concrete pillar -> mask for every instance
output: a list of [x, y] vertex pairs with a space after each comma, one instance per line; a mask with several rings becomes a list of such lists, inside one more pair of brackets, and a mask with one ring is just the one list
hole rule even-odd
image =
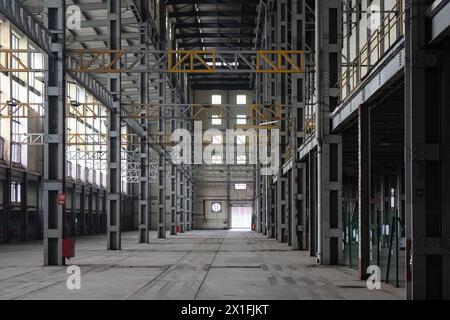
[[66, 165], [66, 153], [65, 144], [66, 140], [65, 119], [65, 111], [66, 91], [64, 65], [66, 23], [65, 0], [44, 0], [44, 22], [52, 35], [51, 55], [45, 55], [45, 87], [46, 85], [44, 128], [45, 137], [44, 154], [44, 185], [43, 198], [44, 220], [44, 265], [65, 265], [65, 260], [62, 256], [62, 241], [65, 235], [64, 228], [65, 204], [58, 202], [60, 195], [65, 195]]
[[359, 275], [361, 280], [365, 280], [367, 277], [367, 269], [370, 264], [370, 222], [371, 200], [371, 135], [370, 108], [366, 105], [360, 105], [358, 112], [358, 165], [358, 185], [359, 229]]
[[[108, 176], [106, 209], [107, 215], [107, 250], [121, 250], [121, 155], [121, 73], [109, 73], [108, 87], [113, 99], [113, 104], [111, 112], [110, 110], [109, 127], [108, 170], [109, 172]], [[108, 30], [109, 38], [108, 45], [111, 50], [121, 50], [121, 0], [107, 0]], [[111, 68], [114, 70], [121, 68], [120, 58], [116, 63], [112, 64]], [[111, 59], [114, 59], [114, 54], [111, 54]]]

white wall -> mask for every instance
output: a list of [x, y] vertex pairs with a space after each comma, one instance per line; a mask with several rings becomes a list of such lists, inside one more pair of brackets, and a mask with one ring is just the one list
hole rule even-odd
[[[231, 206], [252, 206], [253, 190], [253, 186], [251, 183], [247, 184], [247, 190], [234, 191], [234, 184], [232, 181], [230, 192], [230, 202], [227, 201], [227, 184], [219, 185], [204, 183], [197, 184], [195, 207], [196, 206], [195, 219], [196, 229], [227, 229], [231, 227], [229, 224], [231, 211]], [[222, 95], [222, 104], [228, 104], [233, 105], [237, 104], [237, 95], [247, 95], [247, 105], [252, 104], [254, 95], [252, 91], [228, 91], [212, 90], [210, 91], [195, 91], [190, 94], [194, 104], [212, 104], [211, 99], [212, 95]], [[212, 126], [210, 116], [216, 114], [220, 114], [221, 108], [213, 106], [208, 112], [201, 115], [204, 131], [212, 128], [222, 130], [229, 128], [233, 129], [236, 122], [234, 119], [229, 121], [229, 127], [227, 127], [227, 120], [223, 119], [221, 126]], [[229, 108], [231, 115], [234, 116], [244, 114], [250, 116], [249, 110], [247, 106], [236, 108]], [[222, 205], [222, 211], [218, 213], [213, 213], [211, 207], [213, 202], [220, 202]], [[221, 166], [216, 169], [226, 172], [226, 166]], [[251, 124], [250, 119], [247, 124]], [[212, 168], [208, 166], [208, 171]]]

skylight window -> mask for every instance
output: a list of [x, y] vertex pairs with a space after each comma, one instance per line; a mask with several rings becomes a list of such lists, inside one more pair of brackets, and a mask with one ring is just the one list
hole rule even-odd
[[246, 125], [247, 123], [247, 116], [245, 115], [237, 115], [237, 124], [240, 125]]
[[246, 105], [247, 103], [247, 96], [245, 95], [237, 95], [237, 104], [240, 105]]
[[212, 95], [212, 104], [215, 105], [221, 105], [222, 103], [222, 96], [220, 95]]
[[222, 119], [218, 116], [220, 115], [213, 115], [212, 118], [212, 125], [221, 125], [222, 123]]

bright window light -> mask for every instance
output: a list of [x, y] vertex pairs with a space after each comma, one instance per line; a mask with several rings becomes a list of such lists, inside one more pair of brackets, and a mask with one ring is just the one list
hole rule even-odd
[[247, 184], [235, 184], [235, 190], [246, 190], [247, 188]]
[[212, 104], [215, 105], [221, 105], [222, 103], [222, 96], [220, 95], [212, 95]]
[[246, 144], [246, 140], [247, 136], [245, 135], [239, 135], [236, 137], [236, 141], [237, 145], [244, 145]]
[[247, 163], [247, 159], [246, 155], [237, 155], [237, 164], [240, 165], [246, 165]]
[[237, 95], [237, 104], [240, 105], [246, 105], [247, 103], [247, 96], [245, 95]]
[[217, 136], [213, 136], [212, 139], [212, 143], [215, 145], [222, 145], [223, 143], [223, 136], [221, 135], [215, 135]]
[[247, 116], [245, 115], [237, 115], [237, 124], [240, 125], [246, 125], [247, 123]]
[[218, 116], [220, 115], [213, 115], [212, 118], [212, 125], [221, 125], [222, 123], [222, 119]]
[[217, 165], [221, 165], [222, 163], [222, 156], [220, 155], [213, 155], [211, 161], [212, 159], [212, 164]]

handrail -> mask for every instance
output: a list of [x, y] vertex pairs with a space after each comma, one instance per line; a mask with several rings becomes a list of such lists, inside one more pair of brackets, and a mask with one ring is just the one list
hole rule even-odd
[[[356, 88], [363, 79], [365, 75], [369, 74], [378, 61], [380, 61], [384, 53], [382, 51], [382, 44], [388, 43], [387, 45], [389, 49], [394, 45], [399, 38], [404, 35], [404, 27], [403, 20], [405, 12], [404, 9], [404, 0], [398, 0], [391, 10], [388, 12], [386, 17], [381, 21], [378, 29], [373, 33], [368, 41], [358, 53], [356, 57], [344, 71], [338, 83], [338, 94], [339, 102], [344, 101]], [[399, 27], [398, 31], [394, 37], [391, 36], [391, 31], [398, 26]], [[372, 55], [376, 52], [375, 63], [372, 63]], [[366, 68], [366, 72], [363, 75], [363, 68]]]

